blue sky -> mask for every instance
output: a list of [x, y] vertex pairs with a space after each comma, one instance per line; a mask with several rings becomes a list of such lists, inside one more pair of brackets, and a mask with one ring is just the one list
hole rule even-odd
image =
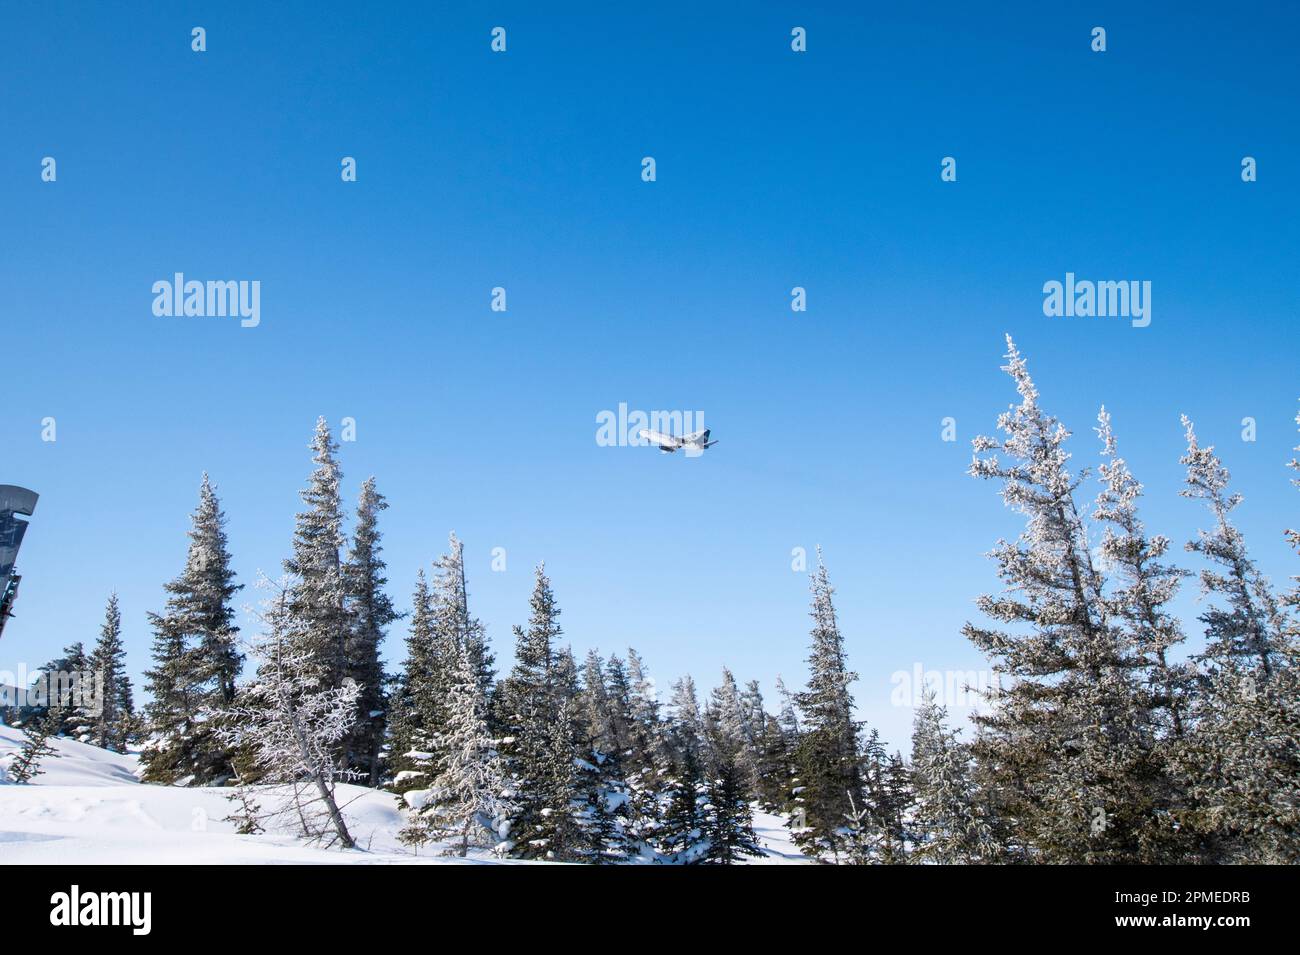
[[[1093, 463], [1096, 407], [1111, 409], [1123, 452], [1148, 490], [1147, 523], [1181, 543], [1204, 521], [1196, 504], [1179, 499], [1182, 411], [1218, 446], [1244, 496], [1239, 520], [1262, 567], [1280, 581], [1297, 569], [1280, 531], [1300, 522], [1284, 463], [1295, 443], [1299, 192], [1295, 8], [1261, 3], [1240, 17], [1209, 4], [931, 5], [901, 11], [845, 4], [657, 5], [623, 13], [584, 5], [393, 5], [9, 4], [0, 23], [0, 82], [6, 100], [0, 182], [6, 369], [0, 431], [0, 478], [43, 495], [20, 559], [24, 589], [0, 650], [0, 670], [42, 663], [70, 640], [94, 640], [108, 592], [121, 593], [132, 671], [147, 666], [146, 616], [184, 560], [184, 533], [204, 468], [219, 487], [240, 580], [279, 570], [310, 463], [306, 447], [316, 415], [356, 418], [358, 440], [341, 451], [349, 498], [371, 473], [392, 503], [383, 524], [393, 595], [406, 606], [416, 570], [444, 550], [449, 529], [466, 540], [471, 600], [507, 663], [511, 624], [524, 622], [533, 564], [545, 558], [575, 651], [638, 648], [663, 686], [686, 671], [710, 687], [725, 662], [743, 679], [802, 681], [808, 621], [806, 578], [790, 570], [792, 547], [825, 547], [864, 718], [905, 747], [911, 711], [889, 704], [895, 670], [982, 668], [959, 629], [996, 578], [983, 552], [1021, 527], [990, 486], [965, 477], [970, 443], [1015, 397], [999, 366], [1008, 330], [1028, 357], [1046, 405], [1074, 429], [1076, 462]], [[597, 413], [629, 408], [701, 411], [721, 444], [700, 459], [595, 444]], [[1043, 316], [1041, 286], [1070, 270], [1082, 278], [1151, 280], [1153, 323]], [[151, 284], [180, 270], [190, 278], [260, 280], [262, 322], [153, 316]], [[940, 182], [941, 157], [957, 158], [958, 182]], [[493, 286], [507, 288], [509, 312], [488, 309]], [[508, 52], [491, 53], [489, 30], [506, 27]], [[790, 51], [791, 27], [807, 28], [808, 52]], [[358, 182], [340, 181], [341, 157], [357, 158]], [[794, 285], [809, 290], [806, 314], [788, 307]], [[506, 547], [507, 572], [490, 572], [491, 548]], [[207, 52], [190, 50], [191, 27], [207, 28]], [[1258, 182], [1240, 181], [1245, 155], [1258, 159]], [[958, 443], [939, 440], [943, 417], [956, 418]], [[1107, 28], [1107, 53], [1088, 48], [1096, 25]], [[57, 182], [40, 181], [43, 156], [57, 159]], [[401, 624], [389, 638], [389, 664], [401, 660]], [[645, 155], [656, 157], [658, 181], [640, 181]], [[1240, 440], [1244, 416], [1257, 419], [1258, 441]], [[57, 442], [40, 440], [44, 417], [57, 419]]]

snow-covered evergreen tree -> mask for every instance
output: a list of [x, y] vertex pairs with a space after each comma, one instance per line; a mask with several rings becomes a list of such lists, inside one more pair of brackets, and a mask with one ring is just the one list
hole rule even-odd
[[662, 717], [655, 682], [649, 673], [644, 661], [634, 649], [628, 648], [627, 674], [630, 691], [629, 704], [629, 747], [621, 767], [628, 791], [631, 835], [643, 846], [650, 847], [658, 843], [658, 832], [664, 821], [668, 799], [668, 780], [672, 773], [672, 758], [667, 726]]
[[90, 668], [97, 674], [97, 681], [102, 687], [102, 699], [93, 724], [92, 735], [95, 746], [123, 753], [134, 729], [134, 713], [130, 681], [125, 672], [125, 652], [121, 632], [121, 617], [117, 593], [109, 597], [99, 638], [90, 658]]
[[1300, 860], [1300, 684], [1300, 661], [1293, 628], [1267, 580], [1257, 569], [1230, 515], [1242, 498], [1229, 490], [1229, 474], [1211, 448], [1200, 446], [1192, 424], [1184, 417], [1188, 449], [1181, 462], [1188, 467], [1184, 496], [1205, 501], [1214, 518], [1214, 529], [1202, 532], [1187, 547], [1212, 563], [1199, 574], [1203, 595], [1221, 599], [1199, 617], [1206, 627], [1206, 648], [1198, 658], [1205, 670], [1205, 691], [1197, 696], [1191, 714], [1196, 731], [1178, 747], [1177, 756], [1187, 781], [1189, 807], [1180, 820], [1201, 838], [1206, 861], [1240, 863], [1294, 863]]
[[406, 645], [406, 659], [390, 700], [391, 717], [388, 761], [394, 790], [401, 793], [413, 788], [428, 788], [431, 780], [425, 750], [431, 735], [437, 732], [441, 724], [438, 715], [441, 702], [430, 678], [440, 666], [441, 660], [434, 642], [434, 631], [432, 598], [423, 569], [418, 572]]
[[531, 610], [528, 628], [516, 627], [516, 664], [497, 695], [498, 716], [509, 737], [508, 753], [516, 811], [510, 825], [511, 852], [518, 857], [574, 860], [582, 858], [584, 840], [580, 817], [584, 810], [582, 789], [577, 775], [578, 737], [581, 715], [576, 695], [576, 673], [567, 673], [572, 666], [571, 654], [563, 667], [556, 665], [567, 657], [555, 647], [561, 633], [558, 607], [543, 565], [538, 565], [530, 604]]
[[1102, 408], [1098, 417], [1103, 459], [1099, 472], [1104, 488], [1098, 497], [1093, 518], [1106, 524], [1099, 552], [1117, 586], [1102, 598], [1109, 614], [1129, 630], [1128, 636], [1147, 678], [1148, 707], [1161, 717], [1160, 733], [1177, 738], [1183, 735], [1183, 712], [1193, 688], [1193, 668], [1171, 664], [1167, 652], [1184, 641], [1180, 622], [1167, 609], [1187, 572], [1162, 562], [1171, 541], [1162, 535], [1148, 536], [1136, 509], [1143, 490], [1131, 473], [1124, 459], [1120, 457], [1109, 414]]
[[435, 641], [445, 647], [453, 646], [463, 648], [469, 656], [481, 692], [486, 698], [494, 678], [494, 658], [489, 646], [485, 629], [478, 619], [469, 614], [468, 599], [462, 543], [453, 532], [449, 537], [448, 553], [435, 562], [435, 580], [433, 594], [433, 609], [436, 634]]
[[25, 739], [19, 750], [5, 767], [10, 781], [17, 784], [27, 784], [36, 776], [44, 772], [40, 764], [48, 757], [58, 758], [59, 754], [49, 741], [56, 736], [62, 723], [63, 715], [59, 708], [52, 707], [39, 717], [30, 717], [20, 728]]
[[763, 855], [753, 828], [753, 819], [742, 754], [744, 741], [736, 735], [720, 708], [711, 707], [705, 719], [706, 733], [707, 777], [705, 785], [706, 802], [702, 808], [704, 815], [702, 847], [698, 854], [698, 863], [714, 865], [739, 863], [747, 856], [758, 857]]
[[688, 675], [673, 683], [673, 693], [670, 704], [670, 736], [674, 761], [689, 751], [699, 761], [701, 752], [704, 729], [703, 719], [699, 708], [697, 691], [693, 679]]
[[1231, 512], [1241, 503], [1241, 495], [1229, 492], [1230, 475], [1214, 453], [1213, 447], [1200, 447], [1192, 423], [1184, 415], [1182, 419], [1188, 444], [1187, 452], [1179, 462], [1187, 466], [1186, 488], [1180, 492], [1183, 496], [1204, 501], [1216, 520], [1212, 530], [1199, 532], [1198, 538], [1187, 545], [1188, 550], [1199, 554], [1216, 567], [1203, 569], [1200, 574], [1202, 594], [1220, 596], [1228, 605], [1211, 607], [1202, 616], [1208, 643], [1203, 655], [1207, 661], [1235, 660], [1252, 669], [1258, 668], [1260, 680], [1267, 681], [1276, 665], [1285, 658], [1285, 620], [1272, 589], [1249, 556], [1242, 533], [1231, 523]]
[[845, 849], [850, 861], [855, 863], [900, 864], [906, 863], [910, 844], [915, 841], [909, 827], [913, 797], [908, 770], [899, 753], [889, 755], [877, 731], [873, 729], [864, 742], [860, 770], [862, 782], [861, 800], [851, 800], [845, 819], [853, 822], [847, 837], [853, 845]]
[[731, 670], [724, 666], [722, 681], [712, 694], [709, 711], [716, 726], [716, 732], [723, 734], [735, 744], [735, 760], [740, 776], [740, 783], [748, 798], [757, 798], [760, 783], [757, 753], [752, 733], [751, 714]]
[[293, 580], [293, 590], [287, 595], [289, 612], [296, 618], [290, 630], [301, 643], [303, 662], [313, 669], [327, 687], [341, 687], [345, 676], [350, 621], [345, 601], [347, 591], [341, 554], [343, 544], [343, 512], [340, 494], [341, 471], [337, 459], [338, 446], [332, 437], [326, 420], [321, 416], [318, 420], [311, 445], [314, 467], [307, 486], [300, 494], [307, 508], [297, 515], [293, 539], [293, 555], [284, 561], [284, 570]]
[[344, 568], [350, 626], [345, 651], [344, 678], [353, 680], [359, 687], [357, 723], [344, 742], [345, 759], [349, 768], [364, 774], [369, 786], [378, 786], [382, 780], [381, 758], [387, 733], [386, 677], [380, 654], [380, 647], [387, 628], [399, 615], [383, 589], [387, 582], [377, 515], [389, 506], [371, 476], [361, 487], [353, 539]]
[[98, 716], [89, 704], [101, 691], [83, 642], [78, 641], [64, 648], [62, 655], [43, 666], [36, 677], [44, 683], [44, 692], [48, 694], [47, 708], [60, 710], [60, 723], [54, 735], [63, 736], [82, 742], [93, 742], [93, 732]]
[[1017, 832], [1040, 862], [1164, 862], [1177, 833], [1164, 804], [1148, 696], [1143, 691], [1150, 663], [1110, 611], [1103, 575], [1093, 562], [1086, 529], [1073, 496], [1086, 474], [1070, 474], [1066, 427], [1043, 410], [1025, 362], [1008, 335], [1008, 371], [1022, 400], [997, 419], [1003, 438], [977, 437], [971, 475], [1001, 481], [1003, 502], [1026, 518], [1026, 527], [1016, 542], [1000, 541], [992, 554], [1005, 589], [1003, 595], [979, 597], [978, 606], [988, 616], [1015, 629], [1005, 630], [966, 624], [965, 635], [992, 659], [1000, 682], [988, 693], [991, 711], [974, 717], [981, 730], [974, 749], [985, 769], [989, 789], [1008, 800], [997, 812], [1016, 821]]
[[843, 640], [832, 599], [834, 593], [819, 547], [817, 569], [811, 576], [813, 630], [808, 688], [794, 697], [804, 718], [796, 756], [798, 783], [795, 841], [809, 854], [833, 861], [839, 853], [846, 819], [853, 810], [853, 802], [862, 792], [858, 760], [858, 725], [852, 716], [853, 701], [848, 686], [857, 676], [848, 670]]
[[432, 839], [451, 838], [449, 853], [465, 857], [470, 846], [495, 846], [500, 840], [512, 807], [508, 802], [505, 770], [486, 721], [486, 703], [470, 648], [454, 648], [454, 668], [448, 694], [446, 726], [438, 739], [437, 774], [430, 789], [407, 791], [404, 801], [416, 811], [403, 834], [404, 841], [420, 845]]
[[336, 785], [339, 780], [355, 781], [357, 773], [338, 766], [338, 747], [356, 721], [359, 687], [351, 681], [332, 687], [315, 656], [318, 632], [292, 601], [302, 598], [301, 582], [285, 576], [277, 585], [263, 578], [258, 586], [271, 592], [258, 615], [263, 628], [250, 649], [258, 665], [256, 679], [238, 695], [219, 731], [230, 745], [248, 753], [259, 785], [256, 801], [249, 787], [241, 784], [239, 798], [250, 829], [288, 827], [306, 839], [348, 849], [356, 846], [337, 802]]
[[580, 831], [578, 854], [587, 862], [593, 864], [614, 864], [626, 861], [635, 854], [635, 841], [630, 831], [629, 796], [619, 760], [613, 756], [598, 749], [590, 749], [575, 759], [575, 785], [579, 794], [579, 804], [576, 817]]
[[435, 562], [432, 588], [427, 583], [421, 570], [414, 597], [411, 626], [407, 641], [407, 659], [393, 700], [394, 720], [392, 741], [394, 784], [399, 792], [415, 786], [425, 789], [439, 762], [438, 742], [450, 717], [447, 707], [461, 652], [466, 654], [475, 673], [476, 685], [490, 716], [489, 691], [493, 677], [493, 660], [482, 623], [469, 615], [462, 545], [453, 532], [449, 539], [449, 551]]
[[165, 611], [148, 615], [154, 633], [152, 666], [146, 673], [150, 701], [145, 710], [146, 744], [141, 755], [144, 781], [171, 784], [183, 781], [197, 785], [219, 784], [233, 774], [231, 755], [215, 731], [223, 710], [232, 703], [243, 658], [236, 645], [235, 611], [230, 602], [242, 586], [235, 583], [225, 531], [225, 518], [206, 472], [200, 486], [199, 503], [191, 519], [186, 562], [183, 571], [164, 587], [168, 594]]
[[915, 835], [915, 861], [942, 864], [977, 864], [999, 861], [992, 828], [981, 813], [972, 774], [969, 748], [959, 740], [958, 733], [945, 725], [946, 712], [930, 691], [915, 712], [912, 744], [911, 781], [916, 803], [912, 825]]

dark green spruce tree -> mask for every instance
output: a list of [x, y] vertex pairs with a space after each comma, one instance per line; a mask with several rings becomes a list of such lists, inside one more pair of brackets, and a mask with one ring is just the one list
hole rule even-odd
[[862, 801], [862, 784], [858, 759], [859, 727], [853, 717], [853, 701], [847, 685], [858, 677], [847, 668], [843, 639], [832, 600], [833, 591], [819, 548], [817, 568], [811, 578], [813, 628], [808, 688], [794, 697], [804, 718], [795, 756], [801, 790], [797, 798], [794, 841], [808, 854], [827, 861], [837, 861], [842, 854], [845, 821]]
[[344, 740], [345, 756], [348, 767], [373, 787], [378, 787], [383, 780], [382, 757], [387, 734], [388, 708], [385, 696], [386, 677], [379, 649], [387, 628], [399, 616], [384, 589], [387, 582], [377, 515], [389, 505], [377, 490], [373, 476], [362, 484], [353, 539], [344, 568], [350, 624], [345, 653], [344, 678], [354, 680], [360, 688], [358, 699], [358, 720]]
[[235, 645], [238, 632], [231, 600], [243, 585], [236, 584], [225, 532], [225, 518], [207, 475], [203, 474], [198, 507], [192, 516], [186, 562], [182, 572], [164, 587], [168, 594], [164, 612], [148, 615], [154, 634], [152, 667], [145, 673], [151, 700], [145, 709], [145, 746], [141, 755], [144, 781], [164, 784], [217, 785], [233, 776], [232, 754], [217, 732], [226, 709], [233, 703], [243, 658]]
[[531, 612], [527, 628], [516, 627], [516, 664], [498, 692], [499, 721], [512, 741], [507, 751], [516, 810], [508, 833], [515, 857], [561, 861], [584, 861], [587, 845], [582, 825], [583, 795], [575, 764], [579, 751], [576, 743], [581, 717], [573, 677], [556, 645], [562, 631], [559, 621], [560, 612], [543, 565], [538, 566], [530, 604]]
[[705, 719], [706, 731], [707, 771], [704, 829], [704, 846], [698, 862], [710, 865], [727, 865], [739, 863], [746, 857], [761, 857], [763, 853], [753, 829], [753, 814], [750, 806], [751, 792], [748, 785], [744, 755], [744, 740], [737, 736], [717, 707], [711, 707]]

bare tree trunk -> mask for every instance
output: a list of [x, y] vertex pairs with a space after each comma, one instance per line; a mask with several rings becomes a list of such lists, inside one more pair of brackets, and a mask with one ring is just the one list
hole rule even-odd
[[318, 791], [342, 846], [348, 849], [355, 848], [355, 843], [348, 830], [334, 798], [333, 792], [329, 785], [329, 767], [313, 766], [311, 751], [298, 718], [297, 710], [291, 698], [286, 697], [285, 701], [300, 754], [305, 765], [311, 767], [312, 780]]

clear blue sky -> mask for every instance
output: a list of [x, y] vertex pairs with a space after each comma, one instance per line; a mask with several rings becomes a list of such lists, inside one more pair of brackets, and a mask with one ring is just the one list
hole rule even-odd
[[[511, 3], [433, 5], [10, 3], [0, 15], [0, 211], [6, 368], [0, 424], [0, 482], [31, 486], [43, 495], [20, 559], [24, 590], [0, 650], [0, 669], [39, 665], [73, 639], [94, 640], [108, 592], [121, 593], [132, 672], [147, 665], [147, 617], [184, 560], [185, 532], [204, 468], [219, 487], [240, 580], [279, 571], [310, 464], [306, 447], [316, 415], [356, 418], [359, 438], [341, 451], [349, 499], [371, 473], [392, 504], [383, 521], [393, 595], [406, 606], [416, 570], [444, 550], [449, 529], [466, 540], [472, 604], [508, 665], [511, 624], [524, 622], [533, 564], [545, 558], [575, 651], [639, 649], [663, 686], [688, 670], [707, 688], [725, 662], [743, 679], [803, 681], [808, 621], [806, 578], [790, 571], [791, 548], [824, 546], [864, 717], [904, 747], [911, 713], [888, 702], [894, 670], [982, 668], [959, 632], [977, 594], [997, 586], [985, 550], [1021, 528], [990, 486], [965, 476], [970, 440], [1015, 398], [999, 366], [1007, 330], [1027, 354], [1046, 403], [1075, 430], [1076, 462], [1095, 461], [1094, 414], [1106, 402], [1133, 470], [1149, 489], [1148, 523], [1182, 543], [1204, 518], [1178, 496], [1181, 411], [1219, 448], [1246, 500], [1239, 519], [1262, 566], [1279, 581], [1298, 568], [1280, 536], [1300, 509], [1282, 465], [1295, 441], [1300, 153], [1296, 109], [1299, 19], [1292, 4], [1254, 4], [1244, 16], [1213, 4], [1012, 4], [989, 5], [657, 4], [632, 11]], [[595, 445], [596, 413], [618, 407], [702, 411], [720, 445], [701, 458]], [[1151, 280], [1154, 321], [1043, 317], [1041, 285], [1070, 271], [1083, 278]], [[151, 283], [180, 271], [192, 278], [260, 280], [261, 322], [153, 316]], [[958, 182], [940, 182], [941, 157], [957, 157]], [[489, 292], [506, 286], [510, 311], [490, 312]], [[507, 28], [508, 53], [491, 53], [489, 30]], [[791, 27], [808, 29], [808, 53], [790, 51]], [[359, 181], [340, 181], [341, 157], [357, 157]], [[1259, 182], [1240, 181], [1244, 155], [1258, 158]], [[956, 417], [959, 442], [940, 441], [940, 419]], [[1108, 52], [1090, 52], [1090, 29], [1107, 28]], [[794, 285], [808, 288], [808, 312], [789, 310]], [[191, 27], [206, 27], [208, 52], [190, 51]], [[1242, 417], [1258, 419], [1258, 441], [1240, 441]], [[644, 155], [657, 158], [658, 182], [640, 181]], [[40, 181], [43, 156], [57, 159], [57, 183]], [[507, 573], [488, 569], [495, 546], [507, 548]], [[401, 660], [401, 624], [388, 639], [390, 665]], [[40, 441], [44, 417], [57, 418], [57, 442]]]

